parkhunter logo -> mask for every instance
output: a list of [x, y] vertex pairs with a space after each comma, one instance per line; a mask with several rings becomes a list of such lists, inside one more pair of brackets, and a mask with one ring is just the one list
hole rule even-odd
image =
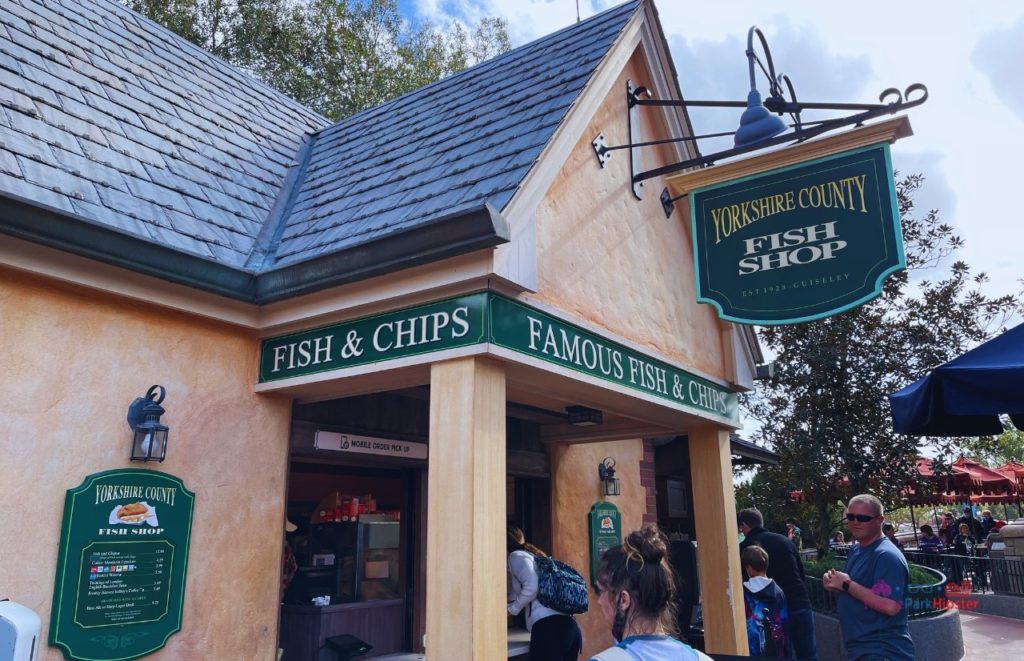
[[944, 597], [929, 598], [925, 597], [915, 598], [906, 598], [905, 603], [906, 608], [921, 611], [929, 609], [934, 610], [949, 610], [956, 609], [969, 611], [978, 609], [979, 600], [973, 597], [973, 586], [971, 580], [967, 579], [960, 583], [950, 582], [946, 584]]
[[722, 318], [737, 322], [768, 325], [795, 323], [826, 317], [859, 305], [879, 295], [884, 277], [905, 266], [892, 172], [886, 143], [696, 190], [691, 195], [695, 261], [699, 301], [716, 306]]

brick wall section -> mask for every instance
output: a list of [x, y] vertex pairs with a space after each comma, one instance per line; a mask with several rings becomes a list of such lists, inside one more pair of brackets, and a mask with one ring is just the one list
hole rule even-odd
[[646, 510], [643, 516], [643, 524], [657, 524], [657, 518], [655, 476], [655, 453], [653, 443], [650, 439], [643, 440], [643, 458], [640, 463], [640, 482], [646, 493]]

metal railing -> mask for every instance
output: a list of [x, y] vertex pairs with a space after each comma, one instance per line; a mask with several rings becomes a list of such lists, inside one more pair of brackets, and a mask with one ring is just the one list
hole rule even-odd
[[[947, 594], [975, 594], [993, 592], [1018, 596], [1024, 596], [1024, 558], [993, 558], [985, 556], [967, 556], [948, 553], [926, 552], [912, 550], [903, 552], [908, 562], [939, 571], [945, 575], [948, 581]], [[835, 551], [836, 558], [846, 558], [846, 549]]]
[[909, 563], [920, 565], [940, 571], [947, 576], [949, 583], [949, 590], [960, 594], [971, 593], [982, 593], [991, 591], [991, 581], [992, 567], [990, 558], [981, 556], [967, 556], [954, 554], [913, 551], [906, 551], [905, 555]]
[[[939, 573], [937, 583], [926, 585], [912, 585], [908, 587], [908, 593], [905, 600], [909, 618], [919, 618], [934, 615], [945, 611], [947, 607], [946, 587], [947, 579]], [[821, 579], [809, 576], [804, 579], [813, 611], [831, 615], [837, 615], [837, 605], [838, 593], [825, 590]]]

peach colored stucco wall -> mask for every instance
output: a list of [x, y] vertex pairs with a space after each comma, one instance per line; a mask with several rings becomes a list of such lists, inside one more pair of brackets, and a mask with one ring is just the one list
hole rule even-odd
[[152, 659], [273, 659], [277, 648], [278, 595], [290, 401], [254, 395], [258, 339], [239, 329], [63, 286], [0, 268], [0, 450], [0, 491], [4, 503], [0, 516], [5, 548], [0, 555], [0, 595], [35, 610], [43, 622], [41, 659], [63, 659], [60, 650], [46, 645], [65, 490], [80, 485], [86, 475], [110, 469], [145, 466], [128, 462], [130, 434], [124, 418], [129, 403], [157, 382], [167, 389], [163, 420], [170, 428], [167, 461], [147, 467], [176, 475], [196, 494], [182, 627]]
[[[538, 298], [705, 373], [725, 378], [719, 321], [713, 307], [696, 303], [689, 211], [679, 202], [671, 218], [666, 219], [658, 198], [665, 185], [660, 178], [645, 182], [645, 200], [637, 200], [631, 190], [628, 151], [616, 150], [604, 170], [599, 166], [591, 141], [602, 131], [609, 145], [628, 144], [626, 109], [626, 80], [648, 86], [650, 78], [639, 55], [634, 55], [575, 147], [538, 210]], [[659, 109], [642, 107], [642, 140], [665, 138], [665, 129], [651, 123]], [[654, 149], [644, 149], [644, 170], [660, 166], [666, 162]]]
[[[640, 479], [640, 462], [643, 458], [643, 443], [640, 439], [623, 441], [577, 444], [557, 444], [551, 448], [552, 484], [553, 555], [573, 565], [590, 581], [590, 556], [588, 514], [592, 505], [600, 500], [608, 500], [616, 505], [621, 513], [623, 535], [642, 526], [643, 515], [646, 510], [646, 494]], [[613, 644], [609, 625], [603, 617], [596, 595], [591, 588], [590, 599], [590, 610], [577, 618], [583, 632], [584, 641], [583, 658], [587, 658]], [[606, 497], [602, 495], [596, 467], [606, 456], [616, 460], [616, 476], [620, 478], [620, 497]]]

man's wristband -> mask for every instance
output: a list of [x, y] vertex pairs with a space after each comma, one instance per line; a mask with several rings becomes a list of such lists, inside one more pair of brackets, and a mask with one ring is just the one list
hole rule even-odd
[[847, 593], [849, 593], [851, 584], [851, 580], [847, 580], [843, 582], [842, 586], [842, 590]]

